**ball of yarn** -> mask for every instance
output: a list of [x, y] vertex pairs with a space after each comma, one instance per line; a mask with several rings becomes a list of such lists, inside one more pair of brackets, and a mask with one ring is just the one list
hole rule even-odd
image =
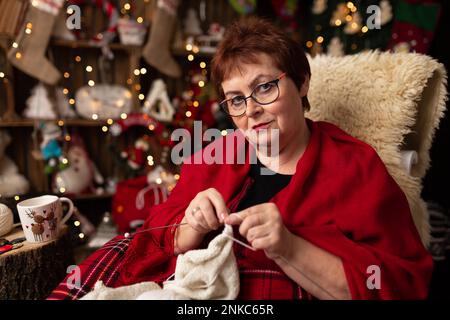
[[0, 236], [6, 235], [8, 233], [12, 230], [13, 226], [13, 214], [11, 210], [6, 205], [2, 204], [0, 204]]

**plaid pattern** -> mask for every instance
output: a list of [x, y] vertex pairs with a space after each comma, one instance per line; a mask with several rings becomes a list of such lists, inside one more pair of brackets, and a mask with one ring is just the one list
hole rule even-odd
[[248, 269], [246, 270], [240, 270], [240, 290], [238, 299], [247, 300], [311, 300], [315, 298], [312, 295], [299, 286], [284, 274], [280, 272], [271, 270]]
[[92, 290], [96, 282], [100, 280], [107, 286], [114, 287], [115, 282], [119, 274], [117, 272], [120, 267], [128, 247], [129, 247], [131, 240], [123, 237], [124, 236], [117, 236], [104, 245], [103, 247], [96, 251], [79, 265], [81, 277], [80, 287], [75, 287], [71, 284], [70, 279], [71, 275], [67, 276], [50, 295], [47, 299], [50, 300], [75, 300], [80, 298]]
[[[119, 275], [118, 271], [121, 266], [128, 248], [132, 240], [121, 236], [117, 236], [91, 255], [80, 265], [81, 281], [80, 287], [75, 287], [71, 286], [69, 275], [63, 280], [47, 299], [50, 300], [75, 300], [80, 298], [92, 290], [96, 282], [100, 280], [107, 286], [114, 287], [118, 285], [117, 280]], [[314, 299], [311, 295], [282, 273], [271, 268], [259, 269], [246, 268], [245, 262], [248, 258], [249, 251], [239, 245], [234, 244], [238, 264], [240, 268], [240, 291], [238, 299], [249, 300], [296, 299]], [[234, 210], [245, 195], [248, 189], [253, 183], [252, 179], [248, 178], [244, 183], [242, 188], [235, 196], [228, 206]], [[254, 258], [263, 265], [266, 259], [263, 253], [259, 258]]]

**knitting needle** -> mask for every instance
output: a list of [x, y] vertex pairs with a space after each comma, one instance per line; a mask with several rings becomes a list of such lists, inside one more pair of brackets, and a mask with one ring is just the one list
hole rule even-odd
[[128, 233], [124, 233], [124, 237], [126, 238], [130, 238], [130, 237], [140, 233], [146, 232], [158, 229], [162, 229], [171, 227], [175, 227], [185, 225], [188, 223], [186, 221], [185, 223], [175, 224], [168, 225], [155, 227], [150, 228], [142, 230], [136, 231], [135, 233], [131, 234], [127, 232]]
[[[281, 259], [295, 270], [301, 275], [307, 279], [319, 288], [325, 292], [331, 297], [335, 299], [337, 299], [335, 296], [316, 282], [307, 276], [299, 269], [285, 258], [282, 256], [280, 256]], [[169, 225], [150, 228], [142, 230], [140, 230], [131, 235], [130, 233], [126, 233], [124, 234], [125, 238], [130, 238], [128, 237], [133, 236], [139, 233], [147, 232], [153, 230], [179, 226], [188, 224], [187, 222], [185, 223], [175, 224]], [[233, 237], [226, 234], [224, 234], [225, 236], [243, 246], [254, 251], [256, 251], [256, 249], [245, 243]], [[238, 217], [242, 219], [240, 216]]]

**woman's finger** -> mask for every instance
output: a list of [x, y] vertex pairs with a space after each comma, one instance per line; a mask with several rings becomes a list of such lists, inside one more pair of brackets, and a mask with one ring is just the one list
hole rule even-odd
[[203, 218], [207, 225], [210, 230], [216, 230], [219, 226], [219, 222], [215, 212], [212, 204], [208, 198], [203, 198], [200, 203], [199, 201], [198, 207], [199, 207], [202, 214]]
[[221, 223], [224, 219], [228, 216], [229, 212], [225, 202], [222, 196], [216, 189], [212, 188], [208, 190], [208, 196], [214, 207], [216, 215]]
[[251, 215], [246, 217], [240, 225], [239, 229], [239, 233], [246, 238], [247, 238], [247, 234], [250, 229], [254, 227], [259, 226], [263, 224], [263, 221], [261, 217], [263, 213], [261, 212], [255, 212], [255, 213]]
[[266, 224], [253, 227], [248, 230], [246, 239], [250, 243], [256, 239], [265, 237], [265, 236], [269, 235], [272, 229], [272, 227], [271, 225], [266, 223]]
[[252, 241], [249, 241], [251, 245], [254, 249], [260, 250], [264, 250], [270, 247], [272, 243], [272, 240], [270, 234], [263, 237], [257, 238]]
[[203, 221], [203, 216], [199, 210], [198, 211], [190, 210], [186, 216], [186, 222], [193, 228], [197, 231], [201, 233], [205, 233], [209, 230], [205, 221]]

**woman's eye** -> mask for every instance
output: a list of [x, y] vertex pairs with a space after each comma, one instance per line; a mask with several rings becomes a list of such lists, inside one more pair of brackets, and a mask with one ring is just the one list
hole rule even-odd
[[266, 83], [264, 84], [260, 84], [262, 85], [258, 86], [257, 91], [259, 93], [264, 93], [271, 90], [273, 86], [273, 84], [271, 83]]
[[243, 104], [245, 99], [244, 98], [239, 96], [240, 97], [236, 97], [231, 100], [231, 102], [234, 107], [238, 107], [242, 105]]

